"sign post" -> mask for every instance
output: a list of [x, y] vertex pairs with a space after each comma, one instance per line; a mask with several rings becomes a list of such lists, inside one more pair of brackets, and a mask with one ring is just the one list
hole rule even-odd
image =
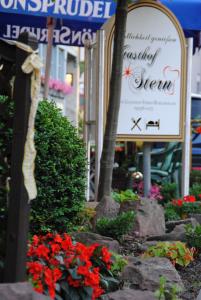
[[[175, 141], [182, 142], [184, 137], [184, 122], [186, 91], [186, 44], [183, 31], [174, 15], [164, 6], [151, 0], [140, 1], [136, 4], [130, 6], [128, 13], [123, 58], [122, 90], [117, 135], [118, 140], [130, 141], [159, 142], [159, 141], [168, 142]], [[109, 86], [114, 28], [114, 22], [112, 21], [104, 27], [107, 33], [105, 63], [106, 70], [105, 111], [106, 113], [109, 96]], [[150, 146], [145, 143], [144, 152], [145, 192], [147, 195], [150, 185], [150, 153]]]

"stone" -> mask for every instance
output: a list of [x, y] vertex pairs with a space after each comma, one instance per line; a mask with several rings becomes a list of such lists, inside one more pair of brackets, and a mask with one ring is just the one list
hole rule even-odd
[[[185, 225], [190, 224], [194, 227], [199, 224], [198, 221], [197, 219], [196, 221], [196, 217], [193, 217], [185, 219], [181, 220], [171, 221], [166, 222], [166, 228], [168, 233], [170, 232], [178, 225], [184, 224]], [[201, 215], [198, 214], [200, 217], [201, 220]]]
[[85, 207], [91, 209], [96, 209], [96, 208], [99, 203], [100, 202], [94, 201], [86, 201], [85, 203]]
[[157, 288], [159, 288], [159, 280], [161, 276], [165, 277], [167, 281], [167, 287], [170, 287], [172, 284], [176, 284], [178, 287], [183, 288], [183, 284], [181, 279], [178, 273], [172, 264], [167, 258], [155, 257], [146, 258], [138, 257], [127, 257], [128, 265], [124, 269], [122, 273], [121, 278], [130, 288], [143, 290], [156, 291]]
[[98, 219], [103, 217], [112, 218], [116, 217], [118, 215], [120, 207], [120, 204], [113, 199], [112, 197], [108, 196], [104, 196], [97, 206], [96, 207], [96, 214], [94, 218], [94, 223], [95, 225]]
[[104, 246], [108, 247], [108, 249], [114, 252], [119, 253], [120, 247], [119, 242], [109, 237], [102, 236], [98, 234], [89, 232], [78, 232], [72, 234], [73, 238], [75, 238], [76, 241], [81, 242], [86, 245], [90, 245], [94, 243], [97, 243]]
[[162, 206], [158, 204], [156, 200], [153, 200], [145, 198], [141, 198], [140, 202], [141, 203], [137, 204], [135, 222], [132, 230], [132, 234], [137, 236], [139, 237], [143, 237], [159, 235], [165, 234], [165, 223], [164, 210]]
[[0, 284], [0, 299], [3, 300], [50, 300], [50, 298], [41, 294], [35, 292], [32, 287], [30, 283], [26, 282], [21, 282], [23, 283], [10, 283]]
[[124, 201], [120, 204], [120, 208], [119, 213], [121, 213], [129, 211], [136, 211], [140, 205], [140, 201], [138, 200], [126, 200], [128, 201]]
[[152, 236], [147, 238], [148, 241], [180, 241], [184, 242], [186, 241], [185, 228], [185, 224], [182, 224], [175, 226], [174, 230], [169, 233], [162, 235], [156, 236]]
[[109, 293], [101, 297], [102, 300], [156, 300], [156, 297], [155, 297], [153, 292], [149, 291], [145, 291], [129, 289], [125, 289], [123, 290], [119, 290], [115, 292], [111, 293]]
[[189, 217], [193, 218], [199, 223], [197, 224], [201, 224], [201, 214], [197, 213], [193, 213], [188, 215], [190, 216]]
[[201, 300], [201, 289], [196, 299], [197, 300]]

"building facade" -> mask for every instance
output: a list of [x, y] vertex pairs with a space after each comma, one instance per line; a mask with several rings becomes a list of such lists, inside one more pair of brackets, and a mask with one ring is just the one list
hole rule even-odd
[[[63, 115], [67, 117], [73, 125], [78, 126], [79, 97], [79, 48], [75, 47], [62, 46], [58, 46], [53, 46], [52, 49], [51, 68], [49, 84], [49, 91], [48, 100], [53, 100], [56, 104], [61, 110]], [[41, 98], [43, 98], [44, 87], [45, 65], [47, 46], [46, 44], [39, 44], [39, 54], [43, 62], [42, 75]]]

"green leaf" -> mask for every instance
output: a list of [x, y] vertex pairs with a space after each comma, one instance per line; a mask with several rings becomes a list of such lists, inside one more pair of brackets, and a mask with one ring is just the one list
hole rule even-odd
[[82, 279], [82, 276], [77, 274], [77, 267], [73, 269], [68, 269], [68, 271], [74, 280], [78, 280]]

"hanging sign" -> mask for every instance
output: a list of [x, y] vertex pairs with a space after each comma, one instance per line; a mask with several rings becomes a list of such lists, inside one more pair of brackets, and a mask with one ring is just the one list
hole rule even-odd
[[64, 19], [80, 21], [89, 22], [98, 22], [103, 23], [111, 16], [115, 13], [116, 5], [115, 1], [111, 0], [54, 0], [56, 1], [48, 0], [0, 0], [0, 12], [7, 13], [21, 14], [26, 15], [35, 16], [52, 17], [58, 19]]
[[[180, 142], [183, 138], [186, 80], [186, 59], [185, 40], [183, 32], [177, 20], [168, 9], [154, 1], [141, 2], [130, 7], [128, 13], [123, 56], [122, 91], [117, 134], [118, 139], [125, 140], [166, 141], [176, 140]], [[107, 75], [106, 104], [108, 100], [110, 65], [111, 67], [112, 46], [114, 31], [114, 26], [109, 25], [107, 54], [108, 60], [106, 61]]]

